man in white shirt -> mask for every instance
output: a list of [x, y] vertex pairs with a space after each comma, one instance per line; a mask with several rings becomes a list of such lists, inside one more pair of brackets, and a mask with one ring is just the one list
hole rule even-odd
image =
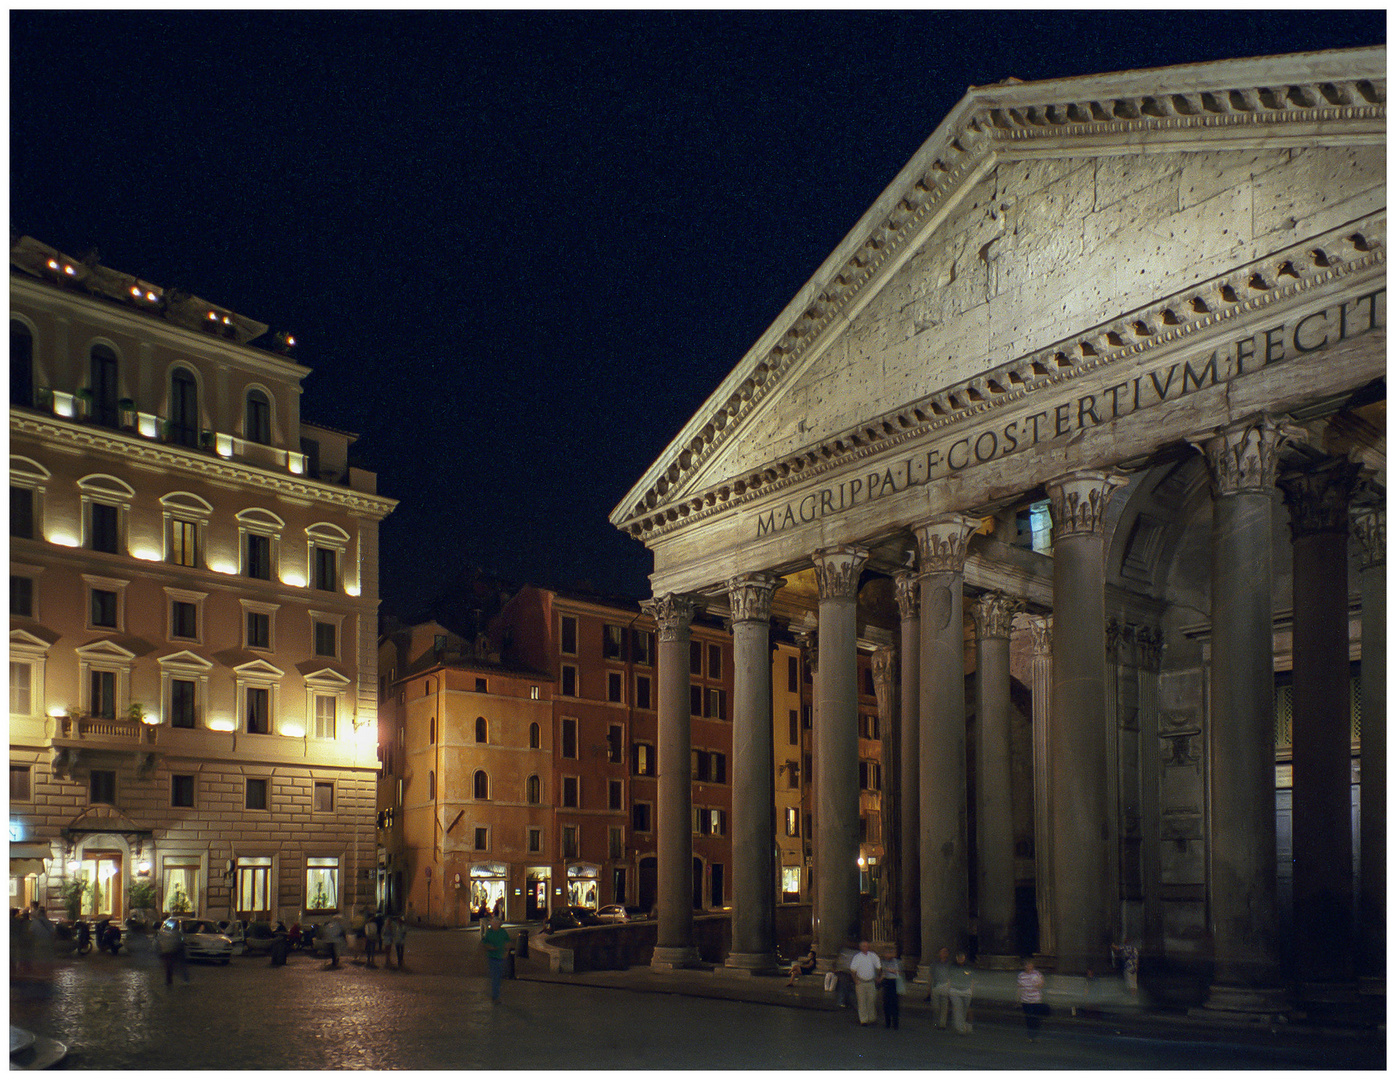
[[854, 955], [850, 963], [850, 970], [854, 980], [859, 1022], [861, 1026], [873, 1025], [876, 1021], [876, 986], [880, 982], [882, 965], [879, 956], [870, 950], [870, 942], [861, 940], [858, 954]]

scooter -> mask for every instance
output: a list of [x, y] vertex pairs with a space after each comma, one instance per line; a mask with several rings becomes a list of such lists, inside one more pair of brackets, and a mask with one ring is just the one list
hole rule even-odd
[[113, 956], [118, 955], [123, 941], [122, 929], [118, 921], [114, 919], [102, 919], [97, 924], [97, 942], [99, 949], [107, 949]]
[[84, 920], [76, 922], [76, 943], [75, 950], [78, 955], [85, 955], [92, 949], [92, 935], [90, 923]]

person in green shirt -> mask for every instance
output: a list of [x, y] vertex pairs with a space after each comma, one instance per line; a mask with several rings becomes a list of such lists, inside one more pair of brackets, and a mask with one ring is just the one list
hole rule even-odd
[[500, 1000], [500, 991], [504, 968], [506, 951], [510, 943], [510, 937], [502, 927], [498, 917], [491, 917], [487, 929], [483, 932], [481, 941], [487, 953], [491, 985], [491, 1001]]

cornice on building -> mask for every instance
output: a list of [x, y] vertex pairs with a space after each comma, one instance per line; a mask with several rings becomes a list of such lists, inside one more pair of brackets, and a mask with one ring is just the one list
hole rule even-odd
[[1245, 59], [1027, 83], [1009, 82], [970, 90], [765, 333], [610, 514], [611, 524], [638, 537], [647, 533], [645, 517], [669, 505], [668, 492], [682, 489], [774, 389], [814, 359], [837, 329], [847, 325], [906, 260], [924, 244], [957, 203], [994, 164], [1037, 153], [1047, 141], [1070, 139], [1069, 152], [1094, 154], [1168, 152], [1200, 144], [1233, 146], [1253, 132], [1269, 146], [1381, 144], [1384, 140], [1385, 46]]

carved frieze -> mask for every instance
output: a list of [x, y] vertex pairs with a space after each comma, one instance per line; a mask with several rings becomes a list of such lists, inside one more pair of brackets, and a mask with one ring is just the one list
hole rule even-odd
[[733, 622], [753, 621], [764, 622], [770, 619], [772, 597], [775, 591], [784, 584], [784, 579], [772, 574], [759, 572], [732, 577], [726, 584]]
[[896, 597], [900, 617], [903, 621], [918, 618], [920, 609], [919, 578], [917, 571], [908, 569], [898, 570], [894, 577]]
[[860, 574], [868, 555], [867, 549], [844, 545], [816, 551], [812, 557], [821, 600], [840, 599], [856, 599]]
[[1023, 608], [1024, 601], [999, 591], [981, 594], [974, 602], [971, 608], [978, 637], [982, 639], [995, 638], [1006, 638], [1010, 637], [1014, 615]]
[[1347, 533], [1349, 525], [1349, 506], [1358, 482], [1360, 465], [1341, 459], [1333, 459], [1312, 470], [1286, 475], [1280, 481], [1290, 513], [1292, 535], [1295, 539], [1321, 533]]
[[[945, 574], [962, 575], [969, 541], [979, 525], [979, 520], [959, 514], [941, 516], [914, 529], [918, 544], [919, 562], [922, 577]], [[923, 591], [922, 602], [927, 599]]]
[[1201, 445], [1208, 463], [1215, 495], [1222, 496], [1252, 492], [1267, 494], [1274, 492], [1278, 455], [1285, 437], [1278, 424], [1269, 417], [1262, 415], [1222, 429]]
[[1051, 505], [1054, 543], [1073, 535], [1099, 535], [1103, 532], [1105, 512], [1113, 492], [1127, 482], [1124, 476], [1113, 473], [1089, 471], [1071, 474], [1049, 481], [1046, 486]]
[[1385, 564], [1385, 515], [1384, 506], [1360, 508], [1354, 513], [1351, 524], [1353, 534], [1359, 544], [1360, 568], [1365, 571]]
[[640, 607], [656, 622], [657, 634], [660, 642], [672, 642], [680, 640], [680, 634], [690, 626], [696, 610], [695, 598], [687, 595], [670, 593], [659, 596], [641, 602]]

